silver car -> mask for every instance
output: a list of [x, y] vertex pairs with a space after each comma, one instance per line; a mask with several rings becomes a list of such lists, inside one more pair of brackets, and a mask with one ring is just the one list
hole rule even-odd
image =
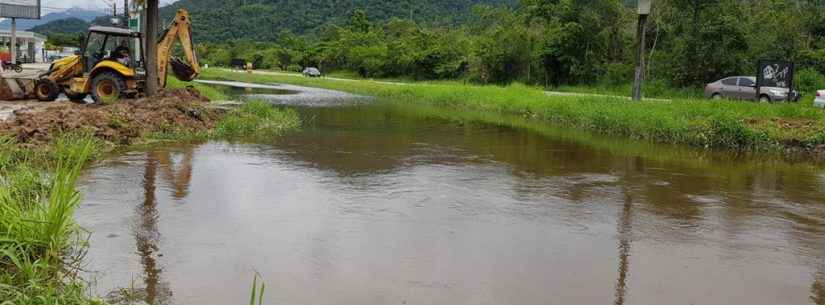
[[720, 99], [724, 98], [746, 100], [757, 100], [761, 102], [792, 101], [798, 101], [799, 95], [797, 91], [785, 88], [773, 87], [761, 87], [759, 91], [759, 96], [757, 96], [756, 77], [739, 76], [734, 77], [730, 77], [708, 84], [705, 88], [705, 98]]
[[311, 77], [320, 77], [323, 75], [322, 74], [319, 69], [312, 67], [308, 67], [304, 69], [302, 73], [304, 76]]

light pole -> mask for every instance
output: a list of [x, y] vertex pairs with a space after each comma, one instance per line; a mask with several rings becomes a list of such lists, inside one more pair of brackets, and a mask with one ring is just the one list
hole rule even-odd
[[637, 44], [637, 48], [634, 83], [632, 95], [633, 101], [640, 101], [643, 97], [643, 85], [645, 78], [645, 62], [646, 40], [646, 25], [648, 16], [651, 10], [651, 4], [652, 0], [638, 0], [638, 13]]

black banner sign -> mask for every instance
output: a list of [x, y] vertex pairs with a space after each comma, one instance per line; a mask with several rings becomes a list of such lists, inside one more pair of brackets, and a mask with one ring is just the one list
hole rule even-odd
[[783, 61], [761, 60], [758, 65], [757, 80], [757, 87], [772, 87], [792, 89], [795, 70], [794, 63]]

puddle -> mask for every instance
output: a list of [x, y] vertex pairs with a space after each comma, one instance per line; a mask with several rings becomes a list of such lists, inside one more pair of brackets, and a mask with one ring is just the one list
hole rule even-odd
[[231, 97], [246, 100], [263, 100], [277, 105], [290, 106], [315, 107], [331, 107], [349, 105], [361, 104], [369, 100], [369, 98], [339, 91], [282, 84], [270, 84], [272, 85], [248, 83], [232, 81], [210, 80], [196, 80], [196, 82], [210, 85]]
[[301, 114], [314, 119], [300, 131], [260, 144], [207, 143], [202, 145], [161, 147], [148, 151], [135, 151], [101, 163], [87, 172], [80, 187], [86, 196], [77, 216], [82, 226], [92, 232], [87, 268], [96, 284], [94, 292], [124, 303], [127, 296], [149, 304], [235, 305], [248, 300], [253, 274], [259, 271], [267, 283], [265, 304], [808, 304], [823, 305], [825, 281], [825, 169], [814, 166], [754, 161], [655, 159], [615, 153], [536, 133], [479, 124], [451, 123], [369, 105], [356, 107], [302, 108]]

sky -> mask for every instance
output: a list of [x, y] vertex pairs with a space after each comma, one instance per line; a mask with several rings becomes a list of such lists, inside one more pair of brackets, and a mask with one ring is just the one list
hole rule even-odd
[[[77, 7], [87, 9], [103, 9], [108, 1], [100, 0], [42, 0], [41, 4], [43, 7], [43, 13], [46, 14], [52, 12], [63, 10], [69, 8]], [[169, 4], [178, 0], [160, 0], [161, 5]], [[115, 0], [122, 6], [123, 0]]]

